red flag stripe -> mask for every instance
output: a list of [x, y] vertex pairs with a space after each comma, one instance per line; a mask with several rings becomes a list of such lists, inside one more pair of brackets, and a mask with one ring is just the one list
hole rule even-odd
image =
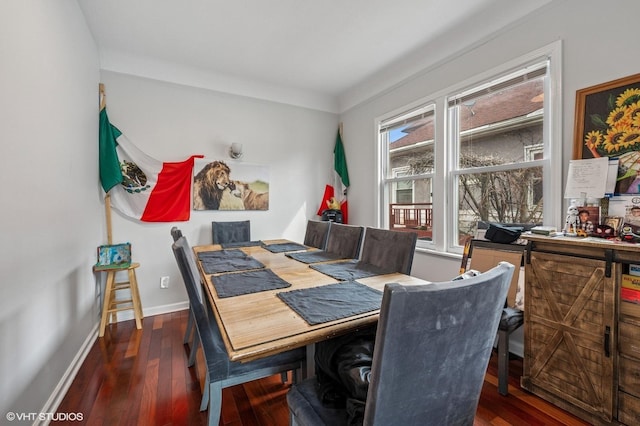
[[164, 163], [161, 171], [158, 176], [158, 181], [150, 196], [140, 220], [147, 222], [159, 222], [182, 221], [189, 220], [190, 216], [191, 202], [191, 178], [195, 157], [200, 158], [203, 156], [193, 156], [183, 162], [168, 162]]

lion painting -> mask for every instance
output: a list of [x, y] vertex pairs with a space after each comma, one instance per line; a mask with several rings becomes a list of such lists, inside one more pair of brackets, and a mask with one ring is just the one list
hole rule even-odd
[[238, 181], [234, 181], [231, 186], [235, 188], [231, 188], [232, 194], [241, 199], [242, 199], [245, 210], [268, 210], [269, 206], [269, 192], [257, 192], [251, 189], [247, 183]]
[[215, 161], [207, 164], [195, 177], [193, 189], [194, 197], [193, 203], [194, 210], [218, 210], [220, 207], [220, 201], [223, 195], [224, 190], [228, 188], [231, 190], [235, 189], [229, 177], [230, 173], [230, 169], [223, 161]]

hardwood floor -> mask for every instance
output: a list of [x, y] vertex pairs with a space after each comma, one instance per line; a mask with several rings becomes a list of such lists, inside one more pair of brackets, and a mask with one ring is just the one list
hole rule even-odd
[[[208, 413], [199, 411], [201, 395], [195, 372], [186, 366], [188, 348], [182, 343], [187, 320], [187, 310], [143, 319], [143, 330], [137, 330], [133, 321], [122, 322], [108, 327], [104, 337], [96, 341], [57, 411], [59, 413], [81, 413], [84, 420], [68, 424], [112, 425], [206, 425]], [[589, 424], [520, 389], [519, 380], [522, 369], [522, 359], [513, 359], [510, 363], [510, 396], [504, 397], [497, 393], [497, 358], [495, 352], [490, 361], [474, 425], [478, 426], [493, 425], [582, 425]], [[245, 426], [288, 425], [288, 411], [286, 400], [287, 385], [282, 383], [279, 375], [223, 390], [223, 405], [220, 425]]]

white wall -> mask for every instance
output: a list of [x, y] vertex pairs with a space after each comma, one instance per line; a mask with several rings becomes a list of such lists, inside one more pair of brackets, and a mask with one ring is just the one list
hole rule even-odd
[[[344, 125], [344, 137], [346, 154], [349, 161], [351, 184], [349, 201], [350, 207], [350, 220], [354, 223], [376, 226], [375, 192], [376, 188], [376, 137], [374, 123], [375, 118], [409, 104], [558, 40], [562, 40], [563, 60], [562, 94], [563, 98], [563, 177], [572, 154], [575, 94], [576, 90], [640, 72], [640, 56], [636, 54], [638, 49], [636, 33], [637, 17], [640, 12], [640, 2], [633, 0], [617, 0], [606, 4], [593, 0], [554, 0], [551, 4], [489, 39], [478, 41], [477, 47], [432, 66], [393, 88], [371, 98], [340, 115]], [[413, 274], [429, 280], [445, 280], [456, 274], [459, 267], [459, 258], [418, 252], [414, 260]]]
[[8, 411], [20, 413], [40, 412], [96, 324], [96, 287], [91, 267], [95, 262], [95, 249], [104, 237], [97, 180], [97, 129], [99, 68], [97, 51], [76, 2], [72, 0], [31, 0], [10, 0], [0, 2], [0, 119], [2, 126], [0, 141], [0, 183], [2, 242], [0, 249], [0, 392], [0, 424]]
[[[131, 241], [134, 259], [142, 264], [137, 273], [143, 309], [146, 315], [186, 307], [186, 295], [171, 250], [170, 228], [175, 225], [182, 229], [191, 245], [211, 243], [211, 221], [251, 219], [252, 239], [287, 238], [302, 242], [307, 220], [314, 217], [333, 166], [333, 147], [338, 126], [337, 116], [333, 114], [201, 89], [106, 71], [102, 71], [102, 81], [105, 85], [109, 118], [134, 144], [150, 156], [163, 161], [177, 161], [194, 154], [202, 154], [210, 160], [221, 159], [233, 166], [227, 150], [232, 142], [240, 142], [244, 147], [243, 163], [270, 166], [270, 207], [268, 211], [192, 211], [189, 222], [148, 224], [131, 221], [115, 211], [112, 217], [114, 242]], [[170, 288], [160, 289], [160, 276], [170, 275]]]

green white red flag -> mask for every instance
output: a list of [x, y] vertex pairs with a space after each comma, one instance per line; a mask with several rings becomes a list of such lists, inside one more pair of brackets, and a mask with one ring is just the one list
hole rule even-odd
[[326, 185], [322, 201], [316, 215], [321, 216], [323, 211], [329, 208], [328, 205], [333, 197], [340, 205], [340, 209], [342, 213], [342, 219], [344, 224], [348, 223], [348, 209], [347, 190], [350, 185], [346, 157], [340, 131], [338, 131], [334, 148], [334, 166], [332, 182]]
[[169, 222], [189, 220], [191, 208], [191, 183], [195, 158], [202, 158], [202, 155], [195, 155], [182, 162], [162, 162], [152, 158], [140, 150], [123, 135], [121, 131], [110, 124], [105, 107], [100, 112], [99, 147], [99, 164], [101, 185], [104, 191], [110, 195], [111, 205], [125, 215], [138, 220], [148, 222]]

